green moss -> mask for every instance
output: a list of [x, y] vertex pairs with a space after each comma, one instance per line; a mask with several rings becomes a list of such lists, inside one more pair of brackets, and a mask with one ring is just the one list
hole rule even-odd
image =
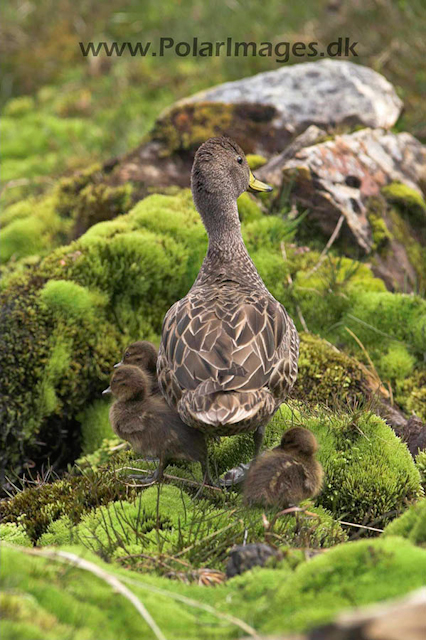
[[282, 619], [286, 620], [286, 629], [298, 632], [329, 621], [341, 610], [392, 598], [424, 585], [424, 568], [426, 564], [426, 553], [399, 538], [390, 538], [371, 541], [362, 541], [341, 545], [308, 563], [299, 566], [291, 577], [279, 586], [273, 598], [272, 606], [280, 603], [283, 607], [266, 619], [263, 627], [264, 633], [272, 633], [282, 629]]
[[62, 222], [54, 207], [54, 199], [51, 195], [41, 199], [30, 198], [6, 208], [1, 214], [0, 219], [3, 228], [2, 233], [2, 241], [0, 249], [0, 263], [6, 263], [12, 259], [16, 261], [23, 257], [36, 254], [43, 254], [65, 237], [69, 225]]
[[109, 422], [109, 403], [104, 400], [95, 400], [92, 404], [83, 410], [81, 414], [77, 417], [81, 424], [82, 444], [82, 451], [83, 455], [92, 454], [100, 447], [105, 439], [112, 439], [114, 435]]
[[239, 196], [237, 201], [238, 209], [240, 220], [246, 223], [262, 218], [262, 213], [258, 204], [253, 197], [251, 197], [249, 193], [244, 193]]
[[419, 296], [386, 292], [359, 291], [353, 297], [353, 306], [342, 322], [354, 332], [379, 366], [385, 348], [389, 348], [397, 340], [405, 344], [418, 363], [422, 362], [425, 349], [425, 343], [421, 330], [416, 332], [415, 327], [423, 326], [423, 319], [426, 312], [426, 301]]
[[292, 396], [304, 402], [335, 406], [338, 401], [343, 404], [353, 404], [361, 401], [371, 396], [374, 390], [374, 386], [366, 368], [362, 367], [355, 359], [336, 349], [333, 345], [317, 336], [311, 334], [301, 333], [300, 337], [299, 370]]
[[25, 529], [21, 524], [12, 522], [7, 522], [5, 523], [0, 523], [0, 541], [7, 542], [22, 546], [32, 546], [31, 540], [27, 535]]
[[264, 157], [260, 155], [254, 154], [248, 154], [246, 157], [248, 163], [251, 170], [254, 171], [267, 163], [267, 159]]
[[110, 220], [121, 214], [126, 213], [132, 205], [132, 188], [131, 184], [116, 186], [111, 186], [105, 183], [107, 178], [99, 165], [95, 165], [69, 178], [63, 178], [56, 187], [56, 208], [60, 216], [64, 219], [70, 218], [73, 220], [72, 233], [73, 237], [79, 236], [93, 225], [101, 221]]
[[395, 204], [405, 213], [414, 215], [417, 218], [425, 221], [424, 214], [426, 214], [426, 202], [420, 193], [414, 189], [400, 182], [392, 182], [392, 183], [382, 188], [382, 193], [388, 202]]
[[[141, 575], [128, 569], [121, 569], [103, 562], [80, 546], [70, 547], [64, 549], [97, 565], [105, 572], [122, 580], [148, 610], [166, 637], [175, 640], [200, 638], [200, 625], [204, 636], [208, 640], [240, 637], [242, 630], [231, 623], [179, 600], [182, 596], [198, 603], [210, 605], [213, 610], [235, 616], [253, 627], [260, 634], [303, 632], [315, 626], [329, 622], [341, 611], [401, 596], [423, 586], [426, 569], [426, 552], [403, 538], [387, 538], [343, 544], [307, 562], [298, 563], [294, 571], [289, 563], [275, 569], [263, 568], [248, 572], [212, 589], [145, 573]], [[107, 640], [115, 640], [120, 636], [135, 637], [142, 633], [147, 637], [154, 637], [129, 601], [117, 595], [110, 585], [89, 572], [76, 567], [65, 571], [64, 562], [26, 555], [18, 549], [4, 548], [2, 556], [1, 587], [7, 598], [2, 630], [10, 630], [10, 638], [39, 639], [68, 637], [64, 632], [71, 628], [77, 640], [94, 640], [101, 636]], [[22, 613], [21, 602], [37, 602], [30, 621], [28, 612]], [[29, 625], [32, 635], [21, 633], [21, 618]], [[19, 604], [9, 599], [17, 592], [24, 595]], [[53, 619], [57, 620], [57, 626], [49, 627]]]
[[[136, 500], [110, 504], [86, 514], [75, 528], [70, 527], [69, 516], [64, 516], [50, 525], [47, 531], [38, 541], [39, 545], [54, 545], [79, 542], [99, 554], [104, 559], [126, 559], [126, 564], [137, 567], [142, 563], [139, 554], [154, 556], [165, 554], [171, 556], [177, 554], [194, 568], [205, 567], [224, 569], [228, 549], [234, 544], [241, 544], [245, 538], [249, 542], [265, 541], [266, 537], [261, 510], [242, 509], [239, 501], [234, 501], [234, 509], [229, 505], [215, 507], [206, 500], [193, 500], [181, 489], [175, 486], [165, 485], [145, 489]], [[329, 546], [345, 540], [345, 536], [339, 524], [323, 509], [309, 506], [309, 514], [296, 519], [292, 516], [281, 517], [272, 529], [276, 545], [307, 546], [313, 548]], [[135, 554], [135, 562], [128, 558], [129, 554]], [[268, 514], [272, 520], [274, 512]]]
[[386, 206], [382, 198], [372, 197], [368, 199], [367, 206], [367, 216], [371, 229], [373, 240], [372, 250], [377, 251], [382, 254], [385, 254], [390, 241], [393, 237], [387, 226], [386, 222], [383, 218], [383, 213], [386, 209]]
[[0, 221], [3, 228], [0, 252], [0, 262], [4, 263], [37, 254], [44, 255], [49, 251], [81, 235], [91, 226], [100, 221], [112, 219], [130, 209], [132, 202], [131, 197], [132, 185], [111, 186], [106, 183], [107, 175], [96, 165], [72, 177], [61, 179], [50, 194], [37, 198], [32, 197], [6, 207], [0, 216]]
[[386, 353], [381, 357], [380, 364], [380, 370], [384, 379], [393, 381], [399, 378], [404, 379], [412, 373], [415, 365], [415, 358], [412, 356], [404, 345], [400, 343], [394, 343], [396, 344], [391, 344]]
[[420, 451], [415, 460], [417, 469], [419, 470], [421, 482], [424, 491], [426, 494], [426, 451], [425, 450], [421, 451]]
[[407, 413], [414, 413], [419, 416], [422, 420], [426, 420], [426, 372], [424, 368], [414, 372], [412, 376], [398, 380], [396, 386], [396, 400]]
[[413, 505], [398, 518], [392, 522], [387, 526], [383, 535], [386, 536], [401, 536], [420, 546], [426, 547], [426, 499], [422, 499]]
[[88, 289], [71, 281], [61, 280], [49, 280], [40, 291], [40, 299], [52, 313], [60, 317], [68, 318], [70, 317], [77, 320], [90, 317], [94, 310], [93, 297]]
[[[293, 277], [293, 299], [299, 306], [310, 331], [326, 336], [330, 332], [341, 324], [345, 314], [350, 310], [360, 291], [385, 292], [385, 286], [383, 281], [375, 277], [369, 267], [357, 261], [342, 257], [328, 256], [318, 268], [319, 253], [310, 252], [304, 255], [299, 256], [296, 263], [299, 267]], [[293, 318], [298, 314], [293, 313]]]
[[62, 516], [66, 516], [74, 524], [78, 523], [84, 513], [96, 507], [124, 497], [133, 495], [133, 491], [128, 492], [122, 482], [118, 481], [113, 470], [104, 470], [99, 473], [88, 471], [79, 476], [67, 475], [62, 479], [52, 483], [42, 484], [27, 488], [17, 494], [12, 498], [0, 502], [0, 514], [4, 523], [12, 523], [19, 526], [19, 532], [23, 531], [33, 544], [43, 535], [51, 524]]

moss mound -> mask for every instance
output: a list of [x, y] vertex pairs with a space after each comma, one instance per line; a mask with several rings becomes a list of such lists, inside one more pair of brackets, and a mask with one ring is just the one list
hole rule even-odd
[[[243, 635], [242, 628], [228, 619], [218, 618], [214, 613], [232, 615], [263, 634], [307, 630], [318, 624], [327, 623], [342, 610], [403, 595], [425, 584], [426, 552], [401, 538], [391, 537], [345, 544], [291, 569], [288, 564], [275, 570], [265, 568], [249, 572], [213, 589], [120, 569], [100, 561], [81, 547], [72, 547], [67, 550], [94, 563], [107, 573], [121, 579], [144, 604], [166, 637], [177, 640], [200, 637], [200, 624], [205, 638], [234, 638]], [[20, 549], [4, 548], [1, 577], [4, 619], [2, 625], [4, 638], [45, 639], [60, 640], [66, 632], [69, 637], [93, 640], [101, 635], [107, 640], [122, 636], [135, 637], [142, 631], [147, 638], [155, 637], [128, 600], [115, 593], [105, 581], [77, 567], [67, 570], [59, 559], [27, 556]], [[209, 612], [201, 609], [206, 604], [213, 608]], [[182, 597], [190, 598], [192, 603], [180, 601]]]
[[[82, 517], [77, 526], [73, 527], [69, 516], [65, 515], [53, 522], [38, 540], [38, 545], [54, 545], [79, 543], [100, 555], [103, 559], [116, 560], [128, 566], [144, 570], [148, 556], [154, 559], [163, 556], [178, 557], [194, 569], [202, 567], [224, 569], [228, 550], [235, 544], [242, 544], [244, 539], [249, 542], [263, 542], [273, 535], [276, 545], [314, 548], [331, 546], [347, 539], [341, 527], [324, 509], [311, 507], [308, 514], [301, 514], [297, 519], [292, 515], [280, 517], [271, 531], [265, 531], [261, 510], [249, 510], [242, 507], [239, 498], [220, 497], [222, 504], [213, 505], [211, 501], [191, 498], [183, 489], [172, 485], [148, 488], [140, 492], [139, 496], [131, 501], [112, 502], [106, 506], [93, 510]], [[153, 565], [149, 568], [161, 570], [161, 566]], [[274, 511], [270, 511], [269, 517], [273, 519]], [[175, 563], [171, 560], [169, 566]]]
[[426, 547], [426, 499], [422, 499], [413, 505], [398, 518], [396, 519], [387, 526], [384, 533], [385, 536], [400, 536], [406, 538], [415, 544]]
[[334, 406], [338, 403], [350, 405], [364, 401], [376, 391], [376, 386], [369, 371], [353, 358], [342, 352], [325, 340], [312, 334], [300, 333], [300, 342], [299, 369], [295, 386], [292, 392], [292, 396], [301, 401], [313, 404], [322, 404]]
[[379, 417], [363, 409], [355, 410], [347, 413], [322, 410], [310, 411], [293, 409], [286, 407], [274, 418], [272, 425], [276, 427], [280, 425], [283, 430], [294, 425], [300, 425], [312, 430], [317, 438], [320, 446], [318, 457], [323, 466], [325, 475], [323, 490], [316, 502], [329, 510], [337, 517], [359, 524], [371, 524], [376, 521], [380, 529], [394, 517], [395, 513], [401, 513], [409, 502], [415, 500], [421, 493], [420, 478], [419, 473], [405, 444], [400, 441], [389, 426]]
[[118, 480], [112, 470], [103, 469], [101, 474], [88, 470], [82, 476], [67, 475], [62, 479], [52, 483], [47, 483], [25, 489], [10, 499], [0, 502], [0, 517], [5, 524], [10, 523], [19, 527], [19, 531], [5, 529], [1, 532], [3, 537], [12, 541], [14, 536], [23, 533], [34, 544], [44, 534], [50, 525], [62, 516], [66, 515], [70, 523], [75, 524], [79, 522], [83, 514], [96, 507], [124, 497], [133, 495], [133, 491], [128, 489], [122, 482]]

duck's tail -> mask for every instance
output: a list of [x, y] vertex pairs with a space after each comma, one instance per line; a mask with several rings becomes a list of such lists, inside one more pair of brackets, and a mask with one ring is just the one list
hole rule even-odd
[[276, 402], [268, 389], [264, 388], [253, 391], [216, 391], [208, 393], [208, 389], [202, 384], [196, 390], [184, 392], [178, 406], [179, 413], [183, 421], [187, 424], [203, 431], [217, 435], [231, 435], [256, 429], [265, 419], [273, 414], [276, 408]]

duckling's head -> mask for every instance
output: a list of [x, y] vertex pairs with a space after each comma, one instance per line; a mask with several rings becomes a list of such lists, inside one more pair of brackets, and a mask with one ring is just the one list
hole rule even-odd
[[282, 437], [280, 445], [280, 448], [291, 453], [306, 455], [312, 455], [317, 451], [318, 447], [317, 441], [314, 435], [310, 430], [300, 427], [294, 427], [285, 432]]
[[154, 345], [147, 341], [138, 341], [129, 345], [124, 352], [122, 360], [113, 367], [117, 367], [124, 365], [133, 365], [145, 370], [154, 375], [156, 374], [156, 367], [158, 354]]
[[142, 400], [150, 394], [150, 377], [138, 367], [133, 365], [122, 365], [114, 372], [111, 378], [110, 387], [103, 393], [112, 393], [119, 401], [136, 400]]
[[228, 232], [232, 218], [239, 226], [236, 202], [237, 198], [250, 187], [256, 191], [272, 191], [271, 187], [256, 179], [251, 172], [244, 153], [238, 144], [227, 136], [211, 138], [201, 145], [196, 153], [192, 169], [191, 180], [192, 192], [195, 204], [209, 233], [218, 227], [229, 211], [237, 215], [228, 219], [226, 224]]

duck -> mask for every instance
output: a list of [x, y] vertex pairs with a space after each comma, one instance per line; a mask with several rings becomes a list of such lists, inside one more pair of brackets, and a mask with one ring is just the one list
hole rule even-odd
[[148, 341], [140, 340], [130, 344], [127, 348], [126, 348], [120, 361], [114, 365], [114, 368], [118, 368], [124, 364], [137, 366], [141, 368], [146, 374], [151, 376], [151, 395], [161, 395], [157, 379], [157, 374], [156, 370], [158, 354], [157, 350], [154, 344]]
[[[188, 294], [169, 309], [164, 319], [157, 363], [157, 372], [160, 389], [169, 406], [174, 408], [186, 424], [209, 435], [229, 436], [252, 431], [254, 440], [254, 458], [259, 453], [268, 422], [288, 395], [296, 380], [299, 349], [299, 338], [294, 323], [281, 303], [274, 298], [261, 279], [243, 241], [236, 199], [246, 190], [265, 192], [273, 189], [253, 176], [243, 151], [237, 143], [227, 136], [210, 138], [200, 146], [195, 156], [191, 174], [191, 187], [194, 203], [208, 234], [208, 250], [196, 279]], [[241, 464], [226, 473], [221, 483], [227, 486], [243, 482], [249, 465]]]
[[320, 493], [323, 479], [323, 470], [321, 465], [314, 457], [318, 447], [314, 434], [309, 430], [302, 427], [293, 427], [284, 433], [279, 446], [262, 454], [249, 468], [243, 487], [244, 502], [249, 505], [257, 505], [267, 507], [276, 506], [282, 508], [296, 506], [303, 500], [314, 497]]
[[204, 479], [207, 484], [213, 484], [209, 472], [207, 448], [205, 435], [183, 423], [176, 411], [172, 410], [162, 397], [151, 395], [151, 386], [152, 376], [138, 366], [122, 364], [111, 376], [110, 385], [102, 394], [112, 394], [116, 399], [109, 410], [109, 418], [112, 429], [116, 435], [130, 443], [134, 451], [146, 457], [159, 458], [159, 464], [153, 475], [142, 477], [136, 476], [144, 485], [163, 480], [164, 469], [173, 461], [182, 460], [201, 463]]

